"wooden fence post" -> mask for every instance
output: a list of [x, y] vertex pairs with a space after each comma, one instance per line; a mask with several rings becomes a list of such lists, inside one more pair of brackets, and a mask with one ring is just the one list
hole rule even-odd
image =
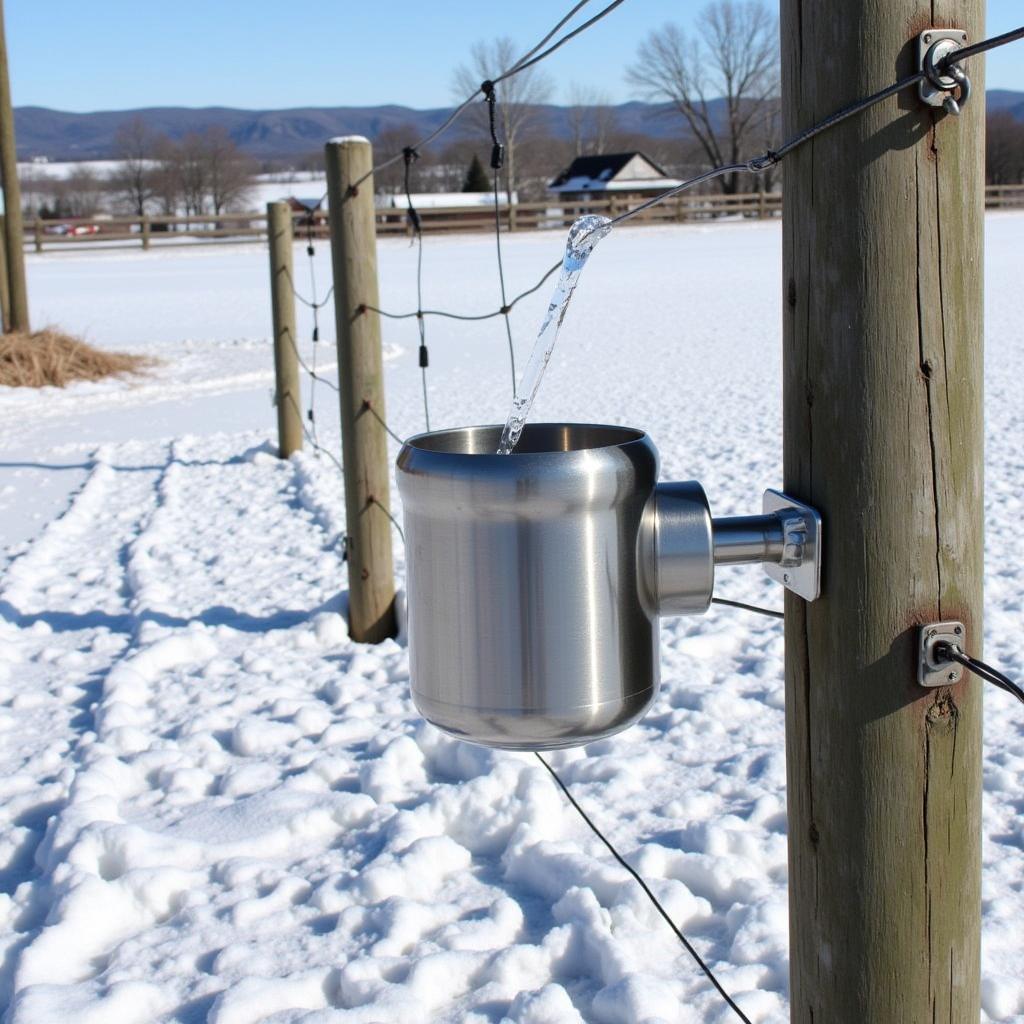
[[35, 253], [39, 253], [43, 251], [44, 228], [43, 221], [39, 218], [35, 218], [33, 226], [33, 236]]
[[5, 233], [6, 228], [4, 215], [0, 214], [0, 321], [2, 321], [2, 330], [5, 334], [11, 330], [10, 319], [10, 297], [7, 258], [6, 253], [7, 247]]
[[275, 375], [275, 401], [277, 412], [279, 447], [279, 456], [284, 459], [302, 448], [303, 433], [298, 365], [295, 305], [293, 283], [293, 232], [292, 211], [286, 202], [272, 202], [267, 204], [267, 214], [272, 304]]
[[365, 307], [379, 305], [377, 271], [375, 217], [371, 143], [361, 136], [329, 140], [325, 148], [337, 335], [350, 595], [350, 634], [355, 641], [375, 643], [395, 635], [394, 587], [390, 511], [389, 464], [386, 432], [377, 418], [386, 419], [379, 315]]
[[151, 223], [149, 215], [144, 214], [141, 219], [141, 235], [142, 247], [145, 251], [149, 249], [151, 240]]
[[[20, 187], [17, 171], [15, 131], [11, 97], [4, 20], [3, 0], [0, 0], [0, 171], [4, 200], [9, 305], [9, 328], [13, 331], [30, 332], [30, 324], [24, 254], [24, 233]], [[41, 251], [41, 245], [37, 244], [37, 251]]]
[[[783, 232], [784, 316], [784, 470], [786, 491], [820, 509], [825, 526], [823, 596], [813, 604], [786, 596], [786, 690], [791, 936], [791, 1020], [800, 1024], [979, 1020], [981, 684], [968, 674], [954, 687], [925, 690], [916, 684], [918, 626], [933, 620], [962, 619], [970, 652], [981, 653], [983, 560], [982, 363], [983, 61], [972, 60], [973, 97], [959, 118], [922, 105], [912, 88], [843, 123], [786, 160]], [[783, 138], [916, 69], [917, 33], [934, 24], [965, 29], [973, 42], [983, 37], [983, 0], [825, 0], [781, 0]]]

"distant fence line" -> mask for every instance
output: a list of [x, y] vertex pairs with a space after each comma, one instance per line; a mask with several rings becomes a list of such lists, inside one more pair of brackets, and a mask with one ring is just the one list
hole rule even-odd
[[[211, 243], [245, 243], [267, 238], [266, 212], [179, 216], [150, 215], [29, 221], [26, 225], [26, 246], [29, 251], [68, 251], [84, 245], [97, 248], [151, 247]], [[684, 194], [644, 211], [631, 222], [635, 224], [666, 224], [721, 220], [728, 217], [771, 219], [782, 214], [782, 196], [779, 192], [734, 194]], [[624, 197], [612, 197], [518, 203], [500, 208], [503, 230], [567, 229], [582, 214], [602, 214], [614, 217], [631, 205]], [[472, 207], [422, 208], [417, 210], [424, 233], [494, 231], [494, 207]], [[375, 221], [379, 236], [412, 234], [412, 227], [404, 207], [378, 208]], [[987, 209], [1024, 209], [1024, 185], [987, 186], [985, 204]], [[321, 210], [311, 214], [296, 212], [296, 223], [320, 239], [328, 236], [327, 211]]]

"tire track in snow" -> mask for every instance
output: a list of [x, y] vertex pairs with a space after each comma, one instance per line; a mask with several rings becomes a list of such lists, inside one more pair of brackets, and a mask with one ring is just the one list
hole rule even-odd
[[[340, 823], [365, 815], [368, 798], [342, 792], [326, 797], [298, 793], [275, 795], [294, 750], [311, 750], [334, 717], [315, 691], [325, 688], [322, 649], [346, 638], [343, 622], [334, 611], [345, 576], [337, 551], [338, 523], [330, 511], [330, 487], [261, 451], [218, 458], [207, 445], [186, 438], [152, 460], [145, 484], [122, 498], [138, 512], [132, 529], [100, 541], [82, 509], [76, 529], [55, 530], [61, 545], [35, 560], [42, 566], [90, 548], [99, 562], [119, 565], [117, 583], [101, 586], [107, 624], [120, 628], [121, 648], [107, 664], [89, 730], [78, 745], [67, 803], [54, 818], [38, 858], [41, 871], [33, 898], [37, 911], [23, 922], [21, 947], [9, 961], [18, 996], [10, 1021], [31, 1020], [44, 982], [87, 989], [116, 967], [119, 951], [137, 941], [165, 941], [161, 923], [173, 917], [191, 890], [212, 885], [224, 914], [255, 925], [274, 901], [261, 899], [229, 874], [211, 880], [224, 856], [289, 851], [298, 837], [335, 839]], [[257, 846], [244, 836], [227, 845], [168, 839], [174, 828], [203, 831], [187, 822], [230, 810], [247, 800], [252, 803]], [[306, 661], [320, 669], [283, 682], [265, 657], [279, 653], [281, 634], [296, 633], [295, 667]], [[88, 508], [106, 508], [113, 499], [108, 470], [91, 477]], [[48, 588], [21, 594], [34, 609], [47, 605]], [[104, 909], [83, 942], [82, 920], [95, 916]], [[132, 824], [143, 814], [154, 831]], [[306, 916], [323, 917], [313, 905]]]
[[3, 964], [0, 968], [0, 1005], [5, 1000], [24, 949], [36, 935], [50, 909], [52, 882], [43, 866], [46, 845], [80, 778], [82, 749], [94, 739], [94, 711], [104, 676], [129, 641], [130, 623], [125, 569], [128, 547], [154, 506], [153, 487], [167, 456], [152, 464], [150, 451], [129, 445], [101, 448], [93, 455], [87, 478], [64, 513], [47, 525], [38, 539], [11, 563], [0, 589], [0, 630], [5, 635], [0, 663], [0, 701], [6, 705], [4, 755], [0, 785], [0, 833], [6, 862], [0, 872], [0, 890], [9, 896]]

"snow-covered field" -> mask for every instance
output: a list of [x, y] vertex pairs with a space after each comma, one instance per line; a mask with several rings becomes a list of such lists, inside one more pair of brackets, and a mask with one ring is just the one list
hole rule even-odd
[[[304, 453], [283, 464], [274, 457], [267, 255], [259, 247], [164, 252], [55, 254], [28, 258], [34, 317], [165, 361], [148, 379], [0, 396], [0, 518], [4, 539], [0, 593], [0, 999], [6, 1024], [330, 1022], [515, 1022], [519, 1024], [723, 1022], [732, 1018], [644, 897], [589, 832], [532, 757], [486, 751], [448, 739], [418, 720], [408, 698], [408, 654], [400, 641], [364, 648], [345, 635], [342, 490], [333, 464]], [[787, 936], [782, 637], [778, 622], [717, 607], [705, 617], [664, 620], [662, 696], [643, 724], [607, 741], [551, 756], [578, 798], [650, 884], [754, 1022], [787, 1020]], [[701, 478], [718, 514], [756, 512], [762, 487], [780, 483], [779, 225], [621, 229], [602, 244], [583, 277], [535, 416], [644, 426], [661, 449], [664, 478]], [[1019, 281], [1024, 215], [987, 217], [987, 655], [1014, 677], [1024, 676], [1024, 549], [1019, 540], [1024, 501], [1024, 304]], [[1020, 942], [1024, 894], [1024, 710], [992, 688], [985, 694], [984, 1019], [1024, 1022]], [[503, 327], [499, 322], [429, 322], [431, 423], [435, 427], [503, 418], [510, 381]], [[426, 305], [478, 313], [498, 306], [492, 238], [425, 239]], [[423, 429], [414, 321], [386, 321], [388, 421], [400, 435]], [[510, 294], [528, 286], [560, 254], [562, 236], [530, 233], [505, 241]], [[403, 239], [380, 244], [383, 305], [413, 309], [415, 252]], [[720, 595], [777, 605], [781, 594], [753, 569], [720, 572]], [[546, 299], [541, 291], [514, 311], [520, 367]], [[316, 420], [322, 442], [337, 447], [335, 395], [320, 385]], [[330, 273], [324, 244], [316, 255], [321, 292]], [[334, 373], [330, 344], [319, 345], [319, 365]]]

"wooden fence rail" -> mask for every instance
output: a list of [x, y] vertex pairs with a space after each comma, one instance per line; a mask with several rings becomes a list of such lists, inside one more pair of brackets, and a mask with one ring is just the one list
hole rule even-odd
[[[145, 249], [175, 245], [253, 242], [267, 238], [267, 220], [265, 212], [181, 216], [151, 215], [28, 221], [25, 229], [26, 247], [36, 252], [70, 250], [85, 246], [100, 248], [139, 247]], [[740, 218], [767, 219], [781, 216], [782, 194], [761, 192], [732, 195], [686, 193], [642, 212], [633, 220], [633, 224], [667, 224]], [[630, 206], [622, 196], [581, 200], [549, 200], [500, 206], [502, 230], [567, 229], [576, 218], [584, 214], [618, 215]], [[429, 233], [494, 231], [494, 211], [490, 205], [467, 207], [423, 208], [418, 210], [423, 230]], [[403, 205], [376, 209], [377, 235], [408, 235], [413, 230]], [[986, 186], [986, 207], [990, 209], [1024, 209], [1024, 185]], [[311, 230], [315, 238], [328, 238], [327, 211], [315, 212], [310, 226], [307, 213], [295, 213], [296, 233], [300, 238]]]

